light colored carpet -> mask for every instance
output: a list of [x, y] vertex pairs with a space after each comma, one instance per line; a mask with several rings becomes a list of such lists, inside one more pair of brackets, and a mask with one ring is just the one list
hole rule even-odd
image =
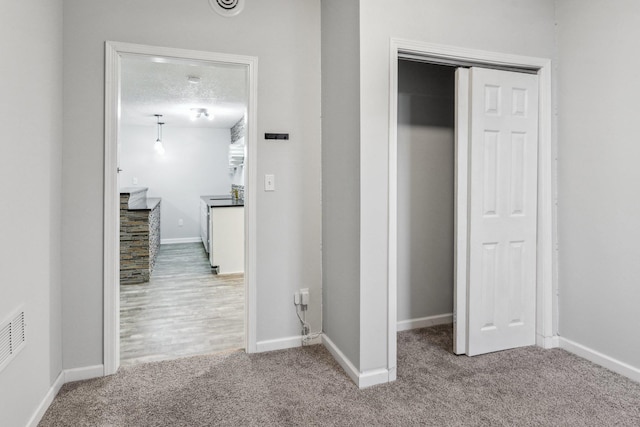
[[397, 382], [358, 390], [321, 345], [252, 355], [240, 352], [194, 357], [127, 367], [110, 377], [66, 384], [45, 415], [39, 426], [124, 426], [301, 425], [372, 426], [376, 425], [489, 426], [640, 426], [640, 384], [634, 382], [559, 349], [549, 350], [529, 347], [470, 358], [452, 355], [452, 331], [449, 325], [403, 332], [398, 335], [398, 377]]

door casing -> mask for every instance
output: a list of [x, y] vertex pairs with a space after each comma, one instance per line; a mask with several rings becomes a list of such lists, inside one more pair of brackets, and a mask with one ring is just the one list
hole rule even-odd
[[119, 205], [117, 172], [118, 168], [118, 134], [121, 56], [126, 55], [142, 55], [245, 66], [248, 72], [248, 99], [246, 132], [248, 153], [245, 164], [247, 186], [245, 192], [245, 348], [248, 353], [256, 352], [257, 334], [257, 313], [256, 244], [257, 158], [257, 87], [258, 59], [255, 57], [162, 47], [107, 41], [105, 45], [105, 71], [104, 186], [104, 266], [103, 270], [104, 302], [104, 346], [103, 350], [104, 364], [104, 376], [116, 373], [120, 363], [119, 350]]
[[[397, 177], [398, 63], [399, 59], [410, 59], [456, 66], [474, 66], [515, 70], [537, 73], [539, 78], [539, 100], [538, 104], [539, 118], [538, 130], [539, 138], [538, 153], [537, 234], [536, 295], [536, 344], [547, 349], [558, 346], [558, 339], [554, 330], [554, 267], [555, 263], [554, 244], [556, 237], [554, 233], [553, 151], [552, 130], [551, 83], [551, 59], [507, 54], [392, 38], [390, 42], [389, 69], [390, 76], [389, 95], [389, 141], [388, 264], [388, 304], [387, 357], [389, 381], [396, 380], [397, 356], [397, 254], [398, 250], [397, 239]], [[466, 205], [455, 208], [466, 210]], [[462, 273], [456, 265], [456, 274]]]

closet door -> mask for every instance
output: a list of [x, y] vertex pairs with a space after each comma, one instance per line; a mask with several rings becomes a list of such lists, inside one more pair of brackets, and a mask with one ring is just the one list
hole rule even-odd
[[536, 233], [538, 114], [538, 75], [476, 68], [471, 68], [469, 74], [469, 125], [467, 233], [466, 354], [474, 355], [535, 344]]

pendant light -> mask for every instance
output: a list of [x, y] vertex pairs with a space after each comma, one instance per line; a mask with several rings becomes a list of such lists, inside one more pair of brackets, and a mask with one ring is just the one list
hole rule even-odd
[[160, 117], [161, 119], [162, 115], [158, 114], [153, 115], [156, 117], [157, 121], [157, 138], [154, 144], [154, 148], [157, 153], [161, 155], [165, 153], [165, 150], [162, 141], [162, 127], [165, 123], [164, 122], [160, 122]]

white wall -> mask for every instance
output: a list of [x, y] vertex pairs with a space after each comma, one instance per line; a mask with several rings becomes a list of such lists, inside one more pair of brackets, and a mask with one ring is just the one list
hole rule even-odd
[[455, 68], [408, 61], [400, 61], [398, 71], [398, 247], [397, 318], [400, 321], [453, 313], [454, 176], [454, 110]]
[[[103, 235], [103, 164], [104, 44], [106, 40], [256, 56], [259, 60], [258, 77], [258, 116], [257, 133], [260, 137], [266, 132], [289, 132], [291, 140], [284, 142], [258, 140], [257, 155], [258, 174], [257, 203], [257, 335], [259, 341], [289, 337], [301, 333], [292, 302], [292, 295], [297, 288], [310, 288], [311, 302], [307, 317], [314, 331], [320, 331], [321, 289], [320, 256], [320, 0], [290, 0], [248, 1], [240, 16], [225, 19], [214, 12], [204, 0], [114, 0], [107, 2], [92, 0], [64, 0], [64, 105], [63, 238], [64, 327], [65, 369], [101, 364], [103, 360]], [[262, 180], [265, 173], [275, 173], [277, 191], [263, 192]]]
[[359, 209], [359, 158], [360, 154], [359, 113], [359, 2], [339, 0], [322, 0], [322, 188], [323, 300], [323, 327], [325, 335], [341, 350], [354, 366], [359, 367], [360, 304], [359, 281], [359, 242], [360, 238]]
[[361, 222], [360, 260], [361, 327], [360, 369], [364, 371], [385, 368], [393, 365], [393, 361], [387, 361], [387, 318], [379, 314], [387, 311], [388, 152], [389, 82], [389, 37], [396, 37], [427, 42], [499, 52], [550, 58], [554, 58], [554, 2], [550, 0], [537, 1], [517, 0], [506, 2], [502, 0], [487, 0], [480, 2], [472, 0], [404, 0], [401, 8], [395, 0], [367, 0], [360, 2], [360, 85], [361, 89], [360, 106], [361, 129], [360, 162], [360, 208]]
[[[229, 129], [221, 129], [190, 127], [173, 127], [167, 124], [163, 128], [163, 143], [166, 153], [160, 154], [153, 149], [156, 136], [156, 127], [127, 125], [121, 127], [120, 134], [121, 145], [120, 152], [120, 166], [123, 170], [120, 174], [120, 187], [134, 186], [133, 177], [137, 178], [137, 186], [150, 188], [147, 193], [148, 197], [161, 197], [161, 239], [200, 238], [200, 195], [230, 195], [231, 185], [231, 177], [228, 158], [230, 139]], [[183, 219], [183, 226], [178, 225], [179, 219]]]
[[3, 178], [0, 182], [0, 233], [2, 240], [0, 247], [0, 321], [5, 321], [20, 305], [25, 309], [27, 345], [0, 374], [0, 424], [13, 427], [26, 425], [62, 369], [61, 328], [61, 270], [60, 249], [61, 211], [62, 77], [62, 1], [39, 0], [24, 2], [3, 2], [0, 17], [0, 50], [4, 56], [0, 70], [0, 125], [4, 138], [0, 146], [0, 169]]
[[623, 0], [582, 2], [575, 0], [564, 0], [557, 3], [559, 62], [558, 96], [559, 102], [559, 157], [558, 161], [559, 201], [559, 335], [640, 369], [640, 341], [638, 337], [640, 289], [640, 253], [637, 243], [640, 239], [640, 170], [638, 163], [640, 148], [636, 134], [640, 107], [640, 82], [637, 77], [640, 59], [637, 54], [640, 37], [640, 2]]

